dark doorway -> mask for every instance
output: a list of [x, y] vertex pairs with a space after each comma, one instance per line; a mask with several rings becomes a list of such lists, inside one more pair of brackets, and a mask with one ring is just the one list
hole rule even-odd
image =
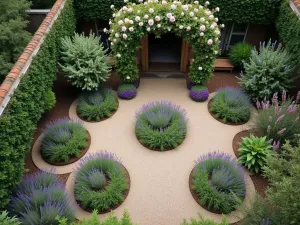
[[161, 36], [161, 38], [155, 38], [155, 35], [151, 34], [150, 33], [148, 39], [149, 43], [149, 70], [152, 71], [180, 71], [181, 56], [182, 38], [179, 37], [172, 33], [168, 33]]

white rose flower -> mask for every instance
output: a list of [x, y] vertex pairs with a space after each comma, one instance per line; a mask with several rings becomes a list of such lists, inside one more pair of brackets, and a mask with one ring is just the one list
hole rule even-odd
[[191, 29], [191, 27], [189, 26], [185, 28], [187, 29], [185, 30], [190, 31]]
[[193, 17], [194, 16], [194, 12], [190, 12], [190, 16]]
[[132, 25], [134, 22], [133, 20], [130, 20], [129, 23], [130, 24]]
[[213, 20], [214, 18], [213, 14], [212, 16], [211, 14], [209, 17], [210, 20]]
[[158, 24], [157, 27], [160, 28], [161, 26], [161, 24]]
[[111, 42], [111, 46], [115, 45], [113, 44], [115, 43]]
[[124, 3], [127, 3], [128, 1], [129, 0], [124, 0]]
[[113, 42], [117, 42], [117, 39], [113, 39]]
[[201, 71], [204, 69], [200, 66], [199, 68], [198, 66], [198, 70]]
[[127, 18], [125, 18], [124, 22], [127, 23], [129, 23], [130, 20]]
[[119, 36], [118, 32], [117, 34], [116, 32], [115, 37], [118, 38]]
[[138, 16], [135, 17], [136, 22], [139, 22], [140, 21], [140, 17]]
[[143, 22], [141, 22], [140, 21], [139, 26], [143, 26]]
[[218, 53], [218, 51], [215, 51], [216, 56]]
[[180, 24], [179, 29], [183, 29], [183, 26], [181, 25]]
[[200, 35], [201, 37], [205, 35], [204, 34], [203, 32], [200, 32]]
[[116, 17], [116, 14], [115, 13], [111, 16]]
[[207, 0], [205, 3], [206, 6], [210, 4], [209, 0], [208, 2]]
[[205, 18], [201, 17], [200, 20], [202, 22], [206, 21], [205, 20]]
[[106, 27], [105, 29], [104, 27], [103, 32], [106, 33], [107, 31]]
[[145, 14], [144, 19], [148, 19], [149, 17], [150, 16], [146, 15]]
[[127, 76], [126, 79], [130, 79], [130, 76]]
[[199, 4], [199, 1], [194, 1], [194, 4]]
[[176, 5], [172, 4], [171, 7], [171, 9], [175, 10], [177, 7]]
[[121, 54], [117, 54], [117, 57], [120, 58], [121, 56]]
[[215, 8], [216, 12], [219, 12], [221, 10], [219, 9], [221, 8], [217, 7]]
[[111, 5], [110, 8], [113, 9], [114, 9], [114, 5]]
[[154, 13], [154, 9], [152, 8], [150, 8], [149, 11], [150, 13]]
[[196, 7], [194, 10], [194, 12], [198, 12], [199, 11]]
[[132, 28], [131, 26], [129, 29], [130, 32], [133, 32], [134, 30], [133, 26]]
[[150, 27], [148, 27], [147, 30], [149, 33], [151, 31]]
[[124, 23], [121, 19], [118, 23], [120, 25], [122, 25]]
[[217, 18], [215, 18], [215, 21], [218, 22], [220, 20]]

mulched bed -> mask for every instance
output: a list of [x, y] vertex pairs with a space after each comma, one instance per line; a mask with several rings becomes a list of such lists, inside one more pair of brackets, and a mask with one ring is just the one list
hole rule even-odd
[[[106, 210], [102, 211], [98, 211], [98, 214], [103, 214], [108, 213], [117, 208], [124, 202], [128, 195], [130, 190], [131, 182], [129, 173], [127, 169], [121, 164], [121, 166], [126, 175], [125, 175], [127, 179], [128, 183], [128, 188], [123, 194], [123, 201], [118, 204], [115, 205]], [[92, 213], [94, 209], [89, 208], [85, 208], [81, 203], [80, 201], [75, 198], [75, 199], [77, 203], [81, 208], [87, 212], [88, 212]], [[109, 184], [110, 183], [106, 184], [109, 185]]]
[[218, 121], [224, 124], [228, 125], [237, 126], [245, 124], [250, 120], [246, 121], [237, 123], [229, 122], [231, 121], [224, 122], [224, 120], [220, 118], [217, 117], [215, 113], [211, 111], [211, 107], [213, 106], [211, 106], [213, 101], [213, 97], [208, 103], [208, 110], [211, 116]]
[[[256, 190], [262, 197], [266, 197], [266, 196], [265, 192], [269, 184], [268, 180], [261, 175], [259, 174], [255, 174], [250, 176], [254, 184]], [[242, 140], [242, 138], [250, 136], [251, 132], [248, 130], [244, 130], [246, 131], [242, 131], [235, 135], [235, 136], [233, 139], [232, 144], [233, 150], [237, 158], [238, 158], [239, 154], [238, 150], [239, 148], [239, 144]], [[252, 133], [256, 134], [256, 133], [252, 131]]]
[[43, 159], [48, 163], [54, 166], [63, 166], [71, 164], [79, 160], [80, 159], [86, 154], [90, 147], [91, 143], [91, 138], [90, 134], [86, 129], [87, 136], [88, 134], [87, 147], [83, 149], [82, 149], [79, 156], [78, 157], [76, 156], [71, 157], [67, 162], [52, 162], [50, 161], [41, 154]]

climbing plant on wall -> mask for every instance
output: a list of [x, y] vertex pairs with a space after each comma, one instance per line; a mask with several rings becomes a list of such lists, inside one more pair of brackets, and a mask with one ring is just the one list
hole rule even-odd
[[141, 4], [129, 4], [113, 14], [114, 19], [110, 21], [111, 29], [109, 30], [112, 49], [116, 60], [117, 74], [126, 82], [132, 82], [138, 79], [138, 70], [136, 62], [136, 55], [137, 51], [140, 47], [140, 39], [149, 33], [153, 33], [158, 37], [165, 33], [172, 32], [189, 42], [194, 51], [194, 58], [190, 68], [190, 78], [193, 83], [198, 84], [203, 84], [212, 76], [214, 60], [218, 52], [220, 31], [217, 23], [219, 19], [214, 16], [214, 13], [219, 12], [219, 7], [212, 10], [208, 9], [209, 1], [204, 6], [197, 4], [183, 4], [179, 1], [172, 2], [153, 0], [149, 0]]

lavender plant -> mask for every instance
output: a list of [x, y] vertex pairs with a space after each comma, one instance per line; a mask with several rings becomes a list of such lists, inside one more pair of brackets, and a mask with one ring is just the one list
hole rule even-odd
[[192, 99], [197, 102], [203, 102], [207, 100], [209, 96], [209, 92], [207, 87], [200, 85], [195, 85], [191, 87], [189, 95], [190, 95], [191, 99]]
[[274, 148], [277, 149], [285, 142], [283, 141], [289, 140], [294, 143], [296, 140], [295, 134], [300, 134], [300, 122], [299, 124], [300, 111], [298, 105], [300, 98], [300, 91], [299, 91], [295, 101], [291, 99], [287, 99], [286, 93], [284, 90], [281, 97], [282, 101], [280, 103], [278, 100], [278, 93], [274, 94], [273, 98], [271, 103], [268, 101], [257, 102], [258, 113], [256, 118], [255, 123], [253, 128], [257, 129], [261, 135], [266, 136], [268, 140], [272, 143]]
[[68, 118], [62, 118], [64, 119], [59, 119], [49, 123], [47, 125], [41, 145], [41, 153], [44, 159], [51, 163], [64, 162], [68, 162], [70, 158], [74, 156], [78, 157], [83, 149], [87, 147], [87, 143], [88, 137], [87, 133], [81, 122], [75, 120], [71, 120]]
[[187, 124], [186, 111], [179, 106], [175, 105], [171, 102], [167, 101], [157, 101], [155, 102], [151, 102], [142, 106], [136, 113], [136, 125], [135, 129], [136, 135], [142, 144], [149, 148], [154, 150], [158, 149], [162, 151], [169, 149], [175, 148], [182, 143], [186, 135], [187, 131]]
[[122, 99], [132, 99], [136, 96], [137, 92], [137, 90], [135, 86], [133, 85], [135, 84], [130, 84], [124, 83], [126, 84], [121, 84], [118, 88], [118, 96]]
[[77, 169], [75, 177], [75, 197], [77, 201], [79, 201], [83, 208], [95, 210], [102, 212], [111, 208], [121, 203], [124, 199], [124, 193], [129, 187], [129, 182], [123, 169], [121, 165], [121, 161], [113, 154], [106, 152], [101, 151], [94, 154], [91, 154], [81, 160]]
[[239, 123], [246, 122], [250, 119], [251, 113], [251, 105], [250, 101], [248, 97], [241, 89], [237, 88], [230, 87], [226, 87], [218, 90], [216, 94], [213, 98], [212, 103], [210, 108], [211, 112], [215, 113], [216, 117], [223, 120], [226, 124], [226, 122]]
[[281, 44], [277, 45], [270, 40], [267, 44], [265, 42], [261, 43], [259, 51], [254, 49], [250, 58], [249, 62], [244, 62], [245, 74], [242, 73], [240, 79], [240, 84], [253, 101], [261, 100], [266, 99], [270, 99], [273, 94], [277, 92], [281, 92], [283, 90], [287, 90], [291, 87], [293, 66], [291, 64], [292, 61], [287, 51], [283, 49]]
[[79, 98], [79, 101], [77, 107], [77, 112], [78, 116], [84, 120], [89, 121], [99, 121], [103, 119], [108, 118], [112, 116], [112, 113], [116, 111], [118, 107], [118, 102], [112, 90], [106, 88], [102, 88], [97, 91], [93, 92], [86, 92], [82, 94]]
[[244, 174], [242, 169], [231, 156], [224, 153], [214, 152], [200, 157], [196, 162], [196, 166], [192, 174], [193, 178], [193, 184], [192, 188], [199, 197], [200, 199], [200, 204], [206, 206], [209, 210], [216, 211], [226, 214], [234, 210], [239, 205], [241, 201], [245, 196], [245, 187]]
[[271, 145], [267, 139], [267, 137], [256, 137], [252, 135], [249, 137], [243, 138], [242, 142], [240, 143], [239, 154], [238, 162], [243, 165], [247, 167], [248, 170], [252, 173], [257, 173], [261, 172], [262, 167], [266, 165], [266, 159], [269, 154], [272, 154], [272, 150], [273, 150]]
[[24, 225], [38, 225], [45, 224], [54, 225], [58, 224], [56, 217], [58, 216], [66, 218], [67, 221], [73, 221], [74, 217], [74, 211], [70, 204], [69, 199], [69, 195], [65, 190], [64, 186], [54, 174], [48, 173], [43, 171], [30, 175], [26, 175], [18, 186], [15, 196], [12, 199], [10, 206], [12, 213], [19, 217], [20, 222]]

